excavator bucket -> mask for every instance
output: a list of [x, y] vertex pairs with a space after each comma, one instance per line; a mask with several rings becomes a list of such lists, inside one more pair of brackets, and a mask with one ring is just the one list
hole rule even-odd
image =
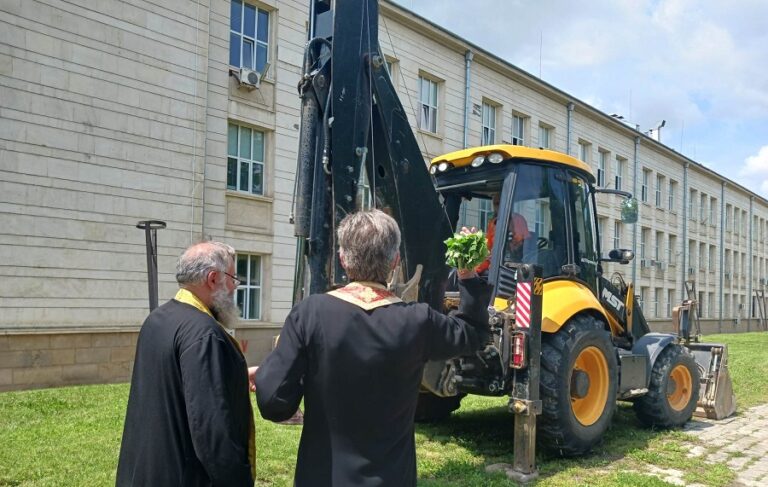
[[736, 401], [728, 368], [728, 349], [726, 344], [716, 343], [690, 343], [686, 345], [693, 355], [698, 365], [700, 373], [700, 389], [698, 402], [694, 415], [711, 419], [719, 420], [732, 415], [736, 410]]

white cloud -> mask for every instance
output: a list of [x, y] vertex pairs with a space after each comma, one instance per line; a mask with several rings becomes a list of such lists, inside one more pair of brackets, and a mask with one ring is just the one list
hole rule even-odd
[[743, 165], [739, 171], [739, 178], [744, 185], [752, 189], [759, 188], [759, 192], [764, 196], [768, 196], [768, 144], [761, 147], [756, 155], [752, 155], [746, 158]]
[[667, 122], [661, 142], [696, 160], [704, 161], [727, 177], [738, 178], [740, 165], [750, 154], [750, 149], [768, 144], [768, 48], [768, 30], [764, 27], [768, 14], [768, 0], [592, 0], [588, 2], [574, 2], [570, 0], [475, 0], [469, 10], [465, 0], [396, 0], [401, 4], [488, 51], [535, 75], [540, 73], [543, 80], [607, 113], [620, 113], [645, 130], [664, 118]]

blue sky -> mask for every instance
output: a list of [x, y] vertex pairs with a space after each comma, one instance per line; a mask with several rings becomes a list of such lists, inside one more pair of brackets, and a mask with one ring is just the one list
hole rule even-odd
[[618, 113], [645, 131], [666, 119], [661, 135], [662, 143], [768, 198], [768, 47], [768, 0], [585, 0], [394, 0], [403, 6], [608, 114]]

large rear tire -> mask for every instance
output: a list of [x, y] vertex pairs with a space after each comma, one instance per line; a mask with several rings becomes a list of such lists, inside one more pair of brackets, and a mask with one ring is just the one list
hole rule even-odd
[[460, 403], [465, 394], [459, 394], [455, 396], [442, 397], [426, 392], [420, 392], [419, 395], [415, 415], [415, 422], [428, 423], [441, 421], [447, 419], [451, 413], [460, 407]]
[[616, 408], [617, 374], [617, 358], [609, 333], [600, 321], [589, 315], [576, 315], [556, 333], [542, 335], [540, 390], [543, 409], [538, 421], [538, 433], [540, 445], [562, 456], [574, 456], [584, 454], [600, 441], [610, 425]]
[[699, 394], [700, 380], [700, 375], [696, 361], [687, 349], [680, 345], [672, 344], [663, 350], [654, 364], [647, 394], [634, 400], [634, 410], [639, 420], [647, 426], [665, 428], [680, 427], [690, 420], [696, 407]]

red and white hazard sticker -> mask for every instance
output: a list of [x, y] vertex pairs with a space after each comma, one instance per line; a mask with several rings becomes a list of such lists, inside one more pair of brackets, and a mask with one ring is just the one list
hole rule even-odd
[[531, 282], [522, 282], [516, 284], [516, 303], [515, 307], [516, 313], [516, 326], [519, 328], [529, 328], [531, 320]]

